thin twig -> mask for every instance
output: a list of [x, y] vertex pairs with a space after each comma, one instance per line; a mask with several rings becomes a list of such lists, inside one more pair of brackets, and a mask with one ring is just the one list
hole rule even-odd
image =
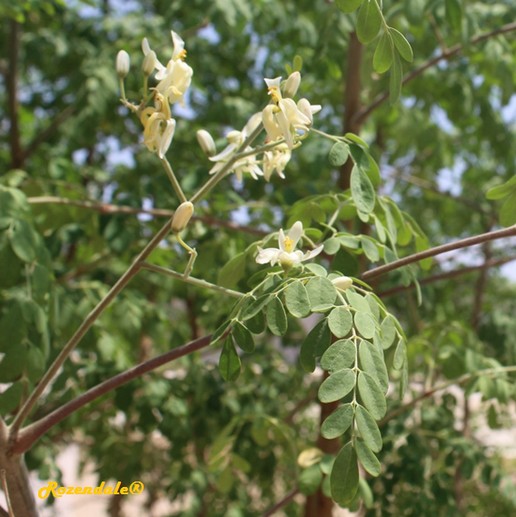
[[102, 382], [33, 423], [19, 431], [18, 437], [11, 445], [10, 449], [13, 453], [20, 454], [28, 450], [43, 434], [82, 407], [128, 382], [174, 360], [200, 350], [209, 346], [211, 339], [211, 334], [195, 340], [142, 363], [130, 369], [120, 373]]
[[[404, 77], [402, 83], [405, 84], [419, 76], [427, 70], [441, 61], [450, 59], [463, 50], [464, 45], [458, 44], [430, 59]], [[490, 32], [471, 38], [467, 45], [474, 45], [501, 34], [511, 32], [516, 30], [516, 22], [512, 22]], [[389, 93], [382, 93], [368, 106], [359, 111], [355, 116], [355, 121], [360, 124], [375, 110], [385, 102], [389, 97]]]
[[[516, 260], [516, 256], [497, 259], [492, 259], [485, 263], [475, 266], [470, 266], [430, 276], [419, 281], [419, 285], [427, 285], [438, 281], [451, 279], [462, 275], [477, 271], [484, 268], [493, 268], [510, 262]], [[383, 291], [377, 292], [378, 296], [384, 297], [393, 295], [405, 291], [410, 290], [415, 288], [415, 284], [411, 284], [407, 286], [397, 286]]]
[[10, 438], [15, 439], [18, 430], [46, 388], [53, 380], [71, 352], [105, 309], [111, 302], [123, 289], [141, 268], [141, 264], [168, 234], [170, 230], [171, 220], [165, 224], [139, 254], [135, 259], [131, 265], [99, 303], [88, 315], [63, 348], [21, 408], [14, 419], [10, 431]]
[[262, 517], [269, 517], [275, 514], [276, 511], [290, 503], [299, 492], [299, 488], [297, 487], [289, 492], [279, 501], [273, 506], [265, 512], [263, 513]]
[[[174, 211], [167, 209], [148, 209], [137, 207], [121, 206], [112, 204], [86, 200], [78, 200], [65, 198], [54, 196], [27, 197], [29, 204], [54, 204], [77, 207], [96, 211], [105, 214], [120, 214], [135, 215], [144, 214], [156, 217], [165, 217], [169, 218], [174, 215]], [[244, 225], [240, 225], [233, 222], [219, 219], [208, 216], [197, 216], [193, 215], [192, 221], [199, 221], [204, 223], [209, 226], [221, 227], [256, 235], [261, 236], [268, 235], [266, 231]]]
[[403, 258], [367, 271], [362, 274], [361, 278], [367, 281], [371, 279], [402, 267], [422, 260], [431, 257], [447, 252], [479, 244], [486, 242], [516, 235], [516, 224], [505, 229], [489, 232], [450, 243], [434, 247], [424, 251], [413, 254]]

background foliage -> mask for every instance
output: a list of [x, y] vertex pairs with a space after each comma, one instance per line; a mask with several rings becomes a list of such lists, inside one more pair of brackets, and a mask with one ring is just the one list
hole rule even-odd
[[[340, 11], [354, 2], [292, 1], [68, 1], [33, 0], [15, 3], [2, 1], [0, 166], [0, 333], [2, 346], [0, 410], [5, 417], [14, 412], [66, 340], [125, 269], [161, 221], [141, 209], [175, 209], [176, 201], [159, 163], [140, 143], [141, 128], [120, 105], [113, 57], [121, 47], [135, 57], [145, 36], [161, 56], [170, 53], [169, 30], [173, 29], [184, 37], [195, 78], [185, 107], [177, 109], [178, 123], [169, 158], [185, 190], [192, 191], [204, 181], [209, 165], [195, 141], [195, 130], [205, 127], [222, 143], [225, 130], [241, 127], [254, 111], [268, 101], [262, 78], [282, 75], [297, 55], [303, 59], [302, 95], [323, 106], [315, 127], [329, 133], [360, 132], [380, 166], [380, 193], [391, 196], [408, 217], [397, 221], [399, 255], [514, 223], [514, 180], [485, 199], [487, 190], [511, 180], [516, 160], [514, 143], [516, 62], [515, 7], [513, 0], [416, 0], [382, 3], [386, 23], [407, 36], [415, 54], [413, 63], [401, 60], [386, 73], [377, 43], [390, 47], [387, 34], [362, 48], [357, 77], [350, 66], [358, 59], [349, 40], [356, 26], [361, 41], [367, 41], [354, 16]], [[321, 375], [304, 376], [296, 357], [307, 330], [293, 321], [282, 339], [262, 333], [253, 352], [241, 354], [242, 374], [236, 382], [225, 382], [218, 371], [216, 346], [133, 382], [100, 399], [49, 431], [27, 455], [28, 466], [46, 480], [57, 476], [53, 453], [72, 443], [81, 443], [84, 456], [94, 462], [100, 479], [143, 480], [148, 490], [148, 511], [160, 497], [185, 503], [178, 515], [259, 515], [294, 488], [308, 495], [316, 490], [328, 468], [323, 461], [304, 468], [295, 462], [300, 452], [317, 442], [319, 424], [316, 397]], [[510, 476], [513, 461], [475, 439], [475, 422], [466, 395], [481, 393], [479, 411], [493, 428], [512, 424], [514, 393], [513, 375], [478, 374], [479, 370], [515, 365], [515, 287], [494, 266], [515, 259], [514, 241], [506, 240], [424, 264], [424, 270], [398, 271], [374, 281], [373, 288], [400, 320], [408, 336], [409, 389], [405, 401], [422, 398], [408, 407], [391, 395], [381, 428], [385, 444], [379, 456], [383, 473], [359, 485], [364, 515], [509, 515], [516, 511]], [[317, 232], [328, 215], [318, 195], [344, 191], [346, 171], [327, 158], [331, 143], [312, 136], [289, 163], [286, 180], [232, 182], [227, 179], [202, 206], [189, 234], [199, 253], [193, 274], [247, 292], [247, 278], [259, 270], [249, 254], [235, 267], [223, 269], [229, 260], [269, 232], [300, 219]], [[143, 271], [82, 340], [34, 419], [115, 373], [217, 329], [234, 302], [221, 295]], [[325, 244], [335, 269], [351, 276], [384, 259], [378, 229], [365, 228], [353, 210], [336, 223], [337, 236], [364, 234], [359, 246], [346, 242]], [[153, 253], [153, 263], [182, 270], [187, 257], [172, 244]], [[415, 75], [403, 87], [398, 104], [383, 100], [401, 70]], [[302, 515], [304, 500], [300, 495], [282, 508], [286, 515]], [[422, 303], [407, 285], [414, 273], [421, 277]], [[140, 88], [138, 73], [128, 77], [128, 97]], [[449, 381], [459, 383], [465, 391], [432, 391]], [[359, 79], [354, 108], [349, 103], [350, 88]]]

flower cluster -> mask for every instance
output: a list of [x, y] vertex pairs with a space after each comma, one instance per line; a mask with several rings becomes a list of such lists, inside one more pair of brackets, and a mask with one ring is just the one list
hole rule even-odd
[[[208, 158], [216, 164], [210, 169], [210, 174], [215, 174], [230, 164], [230, 169], [240, 181], [245, 173], [256, 179], [261, 176], [268, 182], [274, 173], [285, 179], [284, 170], [290, 159], [292, 150], [309, 130], [313, 121], [313, 115], [321, 109], [321, 105], [311, 105], [307, 99], [303, 98], [296, 103], [292, 98], [296, 93], [301, 81], [301, 74], [297, 71], [291, 74], [282, 84], [281, 77], [273, 79], [264, 79], [272, 101], [260, 112], [253, 114], [241, 131], [230, 131], [227, 136], [228, 146], [221, 152]], [[256, 136], [255, 131], [259, 129], [262, 124], [267, 134], [264, 146], [260, 149], [254, 148], [250, 145]], [[237, 153], [242, 154], [240, 158], [235, 157]], [[257, 154], [261, 154], [261, 159], [257, 159]]]
[[[301, 74], [295, 70], [284, 82], [280, 76], [273, 79], [264, 79], [270, 96], [270, 102], [263, 110], [252, 115], [241, 131], [233, 130], [227, 134], [227, 145], [221, 152], [217, 152], [215, 142], [209, 133], [205, 130], [198, 131], [197, 136], [200, 146], [213, 164], [209, 173], [220, 177], [233, 172], [240, 182], [246, 174], [255, 179], [262, 177], [268, 182], [275, 173], [281, 178], [285, 178], [284, 171], [291, 158], [293, 148], [299, 145], [313, 123], [313, 115], [321, 109], [321, 105], [313, 105], [305, 98], [294, 100], [301, 81]], [[166, 65], [161, 63], [145, 37], [142, 42], [144, 83], [144, 99], [138, 106], [126, 101], [123, 80], [127, 76], [130, 66], [129, 54], [122, 50], [117, 54], [116, 69], [121, 82], [122, 102], [137, 114], [143, 126], [144, 145], [163, 159], [171, 144], [175, 132], [176, 122], [171, 113], [171, 106], [176, 103], [184, 103], [185, 95], [191, 83], [193, 72], [191, 67], [185, 62], [186, 56], [185, 43], [179, 35], [171, 31], [173, 46], [172, 55]], [[253, 143], [263, 128], [266, 133], [265, 141], [258, 146]], [[156, 85], [148, 90], [148, 79], [153, 73]]]
[[[160, 158], [164, 158], [165, 154], [170, 146], [175, 130], [176, 122], [171, 113], [171, 105], [175, 103], [183, 103], [185, 93], [190, 85], [193, 72], [192, 68], [185, 62], [186, 52], [182, 38], [172, 30], [173, 54], [165, 67], [159, 60], [145, 37], [142, 42], [142, 49], [144, 56], [142, 69], [145, 77], [145, 91], [143, 95], [147, 95], [147, 78], [155, 72], [156, 87], [151, 88], [153, 106], [146, 106], [148, 102], [145, 98], [139, 107], [127, 102], [123, 88], [122, 97], [125, 105], [137, 113], [144, 129], [144, 143], [151, 152], [156, 152]], [[124, 51], [119, 51], [116, 64], [117, 72], [121, 80], [126, 76], [129, 70], [130, 63], [128, 54]]]

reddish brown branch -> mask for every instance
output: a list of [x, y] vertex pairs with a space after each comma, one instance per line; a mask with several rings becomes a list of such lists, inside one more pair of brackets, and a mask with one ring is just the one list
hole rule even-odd
[[[510, 262], [516, 260], [516, 256], [497, 259], [492, 259], [480, 265], [466, 267], [430, 276], [419, 281], [419, 285], [424, 285], [431, 284], [438, 281], [451, 279], [463, 275], [477, 271], [484, 268], [493, 268]], [[414, 289], [416, 285], [412, 284], [407, 286], [399, 286], [376, 293], [382, 297], [390, 296], [405, 291]]]
[[[425, 62], [404, 77], [402, 83], [405, 84], [414, 79], [441, 61], [451, 59], [462, 51], [465, 46], [461, 44], [458, 44], [443, 52]], [[477, 44], [501, 34], [511, 32], [516, 30], [516, 22], [512, 22], [490, 32], [476, 36], [470, 39], [467, 46]], [[389, 93], [382, 93], [368, 106], [359, 111], [355, 117], [355, 122], [361, 124], [368, 118], [370, 114], [385, 102], [389, 97]]]
[[11, 444], [11, 452], [19, 454], [27, 451], [43, 434], [82, 407], [126, 383], [178, 358], [182, 357], [207, 347], [211, 340], [211, 334], [195, 340], [138, 365], [130, 369], [118, 374], [90, 389], [75, 399], [67, 403], [35, 422], [20, 430], [17, 439]]
[[265, 512], [264, 512], [262, 517], [269, 517], [275, 515], [278, 510], [290, 503], [299, 492], [299, 488], [296, 487], [289, 492], [279, 501], [273, 506]]
[[362, 274], [362, 279], [368, 281], [379, 276], [407, 265], [447, 252], [499, 239], [516, 235], [516, 225], [500, 230], [489, 232], [450, 243], [442, 245], [420, 252], [408, 256], [385, 265], [374, 268]]
[[[70, 206], [93, 210], [103, 214], [122, 214], [133, 215], [146, 214], [158, 217], [164, 217], [171, 218], [175, 211], [167, 209], [148, 209], [116, 205], [85, 200], [77, 200], [51, 196], [39, 196], [37, 197], [29, 197], [28, 202], [32, 204], [54, 204]], [[196, 220], [204, 223], [208, 226], [223, 227], [232, 230], [239, 231], [260, 236], [268, 235], [266, 231], [244, 225], [237, 224], [230, 221], [222, 220], [208, 216], [193, 216], [191, 220]]]

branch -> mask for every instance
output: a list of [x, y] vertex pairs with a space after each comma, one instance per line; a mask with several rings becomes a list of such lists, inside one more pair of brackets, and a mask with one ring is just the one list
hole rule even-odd
[[364, 280], [369, 280], [371, 279], [415, 262], [447, 252], [502, 238], [516, 235], [516, 224], [505, 229], [489, 232], [432, 248], [421, 252], [416, 253], [382, 266], [377, 267], [363, 273], [361, 278]]
[[142, 363], [130, 369], [116, 375], [95, 386], [37, 421], [20, 430], [17, 439], [11, 445], [11, 452], [18, 454], [25, 453], [43, 434], [82, 407], [115, 389], [155, 369], [172, 361], [207, 347], [211, 341], [211, 334], [195, 340]]
[[[480, 270], [484, 268], [490, 268], [500, 266], [512, 261], [516, 260], [516, 256], [497, 259], [492, 259], [480, 265], [466, 267], [434, 275], [423, 279], [419, 281], [420, 285], [430, 284], [441, 280], [445, 280]], [[412, 284], [407, 286], [399, 286], [376, 293], [382, 297], [390, 296], [401, 292], [413, 289], [416, 284]]]
[[23, 164], [23, 152], [21, 146], [19, 125], [18, 100], [18, 70], [19, 56], [20, 24], [14, 20], [10, 20], [10, 32], [8, 38], [8, 47], [9, 51], [6, 83], [9, 125], [10, 123], [9, 133], [11, 160], [11, 168], [20, 168]]
[[[449, 60], [464, 49], [465, 45], [458, 44], [430, 59], [408, 74], [403, 79], [402, 84], [405, 84], [414, 79], [436, 64], [443, 60]], [[389, 93], [383, 93], [378, 96], [369, 106], [363, 109], [355, 115], [355, 123], [362, 124], [368, 118], [370, 114], [385, 102], [389, 98]], [[477, 44], [498, 35], [514, 31], [516, 30], [516, 22], [512, 22], [490, 32], [476, 36], [470, 39], [466, 46]]]
[[169, 220], [145, 247], [135, 259], [131, 265], [110, 290], [85, 319], [63, 348], [21, 408], [14, 419], [10, 432], [10, 438], [15, 439], [18, 430], [46, 388], [53, 380], [71, 352], [97, 319], [112, 301], [119, 293], [139, 271], [142, 263], [168, 234], [171, 226], [171, 220]]
[[[167, 209], [148, 209], [102, 203], [91, 201], [77, 200], [53, 196], [39, 196], [37, 197], [28, 197], [27, 199], [30, 204], [54, 204], [79, 207], [96, 211], [103, 214], [114, 214], [118, 213], [132, 215], [146, 214], [158, 217], [166, 217], [170, 218], [174, 215], [174, 211]], [[210, 216], [197, 216], [193, 215], [192, 220], [202, 222], [209, 226], [222, 227], [230, 229], [260, 236], [268, 235], [268, 232], [248, 226], [236, 224], [230, 221], [217, 219]]]
[[292, 501], [295, 496], [299, 493], [299, 489], [300, 488], [296, 487], [286, 494], [283, 499], [278, 502], [272, 507], [263, 513], [262, 517], [269, 517], [276, 514], [275, 512]]

